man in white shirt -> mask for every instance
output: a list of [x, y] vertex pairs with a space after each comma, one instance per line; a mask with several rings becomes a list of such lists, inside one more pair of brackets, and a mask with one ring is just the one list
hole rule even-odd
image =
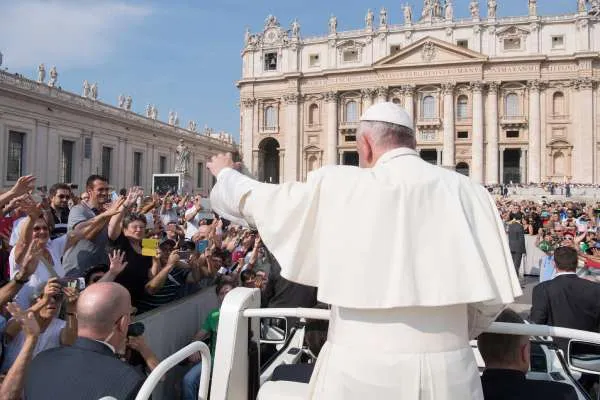
[[188, 240], [192, 240], [193, 236], [199, 231], [202, 221], [212, 219], [213, 215], [209, 212], [210, 204], [208, 199], [204, 199], [199, 195], [195, 195], [193, 206], [187, 210], [186, 209], [185, 216], [186, 223], [185, 238]]
[[[257, 228], [264, 243], [281, 265], [281, 275], [294, 282], [317, 287], [319, 300], [332, 306], [328, 340], [319, 356], [310, 384], [311, 399], [418, 399], [422, 400], [483, 399], [477, 366], [469, 342], [485, 329], [502, 309], [521, 293], [504, 230], [494, 202], [484, 187], [455, 172], [434, 166], [421, 159], [417, 153], [412, 118], [398, 105], [386, 102], [371, 106], [361, 118], [356, 140], [361, 168], [331, 165], [310, 173], [306, 183], [289, 182], [278, 185], [259, 183], [239, 173], [230, 155], [216, 155], [207, 166], [218, 180], [211, 194], [211, 205], [218, 214], [237, 223]], [[431, 241], [431, 232], [436, 232], [435, 248], [422, 247]], [[356, 228], [357, 214], [361, 219], [360, 232]], [[432, 272], [431, 266], [439, 264], [444, 266]]]

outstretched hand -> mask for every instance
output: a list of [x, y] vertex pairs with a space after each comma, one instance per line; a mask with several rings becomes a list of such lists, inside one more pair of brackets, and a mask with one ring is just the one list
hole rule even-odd
[[212, 157], [210, 162], [207, 163], [207, 168], [209, 169], [213, 176], [217, 177], [220, 172], [225, 168], [233, 168], [237, 170], [241, 170], [242, 163], [233, 161], [231, 153], [221, 153]]

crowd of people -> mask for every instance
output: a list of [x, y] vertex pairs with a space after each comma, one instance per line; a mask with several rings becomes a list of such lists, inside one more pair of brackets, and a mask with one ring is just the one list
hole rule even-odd
[[[128, 389], [120, 392], [127, 396], [139, 388], [145, 374], [152, 370], [160, 361], [141, 335], [129, 336], [130, 316], [150, 311], [213, 286], [220, 301], [236, 286], [259, 288], [263, 294], [263, 306], [317, 306], [316, 289], [287, 281], [279, 275], [280, 268], [256, 232], [233, 224], [213, 213], [207, 200], [199, 195], [192, 196], [169, 193], [147, 195], [138, 187], [116, 191], [103, 176], [92, 175], [87, 180], [85, 189], [77, 195], [68, 184], [56, 184], [48, 189], [35, 186], [35, 176], [24, 176], [9, 190], [0, 195], [0, 272], [4, 283], [0, 290], [0, 300], [3, 310], [0, 318], [3, 342], [0, 370], [4, 377], [0, 392], [0, 398], [19, 399], [24, 390], [30, 390], [28, 398], [40, 398], [45, 395], [36, 388], [35, 371], [52, 363], [49, 350], [73, 346], [71, 356], [88, 357], [86, 351], [95, 351], [89, 340], [100, 341], [127, 362], [135, 352], [143, 359], [142, 365], [133, 371], [123, 370], [131, 377]], [[541, 281], [548, 281], [562, 272], [556, 266], [554, 252], [566, 247], [574, 250], [586, 279], [595, 280], [593, 270], [600, 267], [600, 237], [595, 233], [600, 221], [600, 204], [585, 204], [572, 201], [514, 200], [501, 194], [496, 199], [497, 208], [508, 234], [515, 267], [518, 271], [526, 250], [522, 239], [528, 235], [536, 238], [535, 245], [547, 256], [542, 260]], [[181, 393], [184, 400], [196, 398], [201, 367], [199, 354], [189, 357], [190, 368], [181, 383]], [[96, 320], [88, 314], [112, 315], [109, 310], [101, 311], [109, 304], [112, 310], [131, 307], [118, 334]], [[219, 313], [218, 308], [211, 312], [192, 340], [210, 341], [213, 356]], [[549, 323], [537, 313], [533, 318], [540, 323]], [[47, 358], [36, 357], [43, 351]], [[81, 303], [85, 293], [89, 301]], [[30, 373], [24, 373], [31, 363]]]
[[[265, 302], [276, 301], [277, 269], [276, 262], [266, 250], [256, 232], [233, 225], [212, 213], [206, 198], [170, 193], [146, 195], [139, 187], [115, 191], [102, 176], [92, 175], [87, 180], [85, 190], [76, 195], [70, 185], [58, 183], [48, 189], [35, 186], [35, 176], [22, 176], [11, 189], [0, 195], [0, 244], [1, 275], [4, 285], [0, 290], [0, 302], [4, 310], [0, 318], [4, 346], [0, 372], [10, 378], [18, 368], [24, 372], [22, 357], [29, 360], [46, 350], [77, 343], [80, 314], [78, 307], [80, 293], [85, 293], [98, 284], [115, 283], [127, 290], [132, 306], [131, 315], [142, 314], [215, 285], [220, 299], [233, 287], [242, 286], [261, 289], [265, 295]], [[150, 372], [159, 361], [142, 337], [136, 335], [127, 338], [126, 350], [135, 350], [144, 360], [142, 372]], [[196, 397], [199, 374], [199, 357], [193, 355], [189, 360], [192, 367], [183, 382], [182, 393], [184, 399]], [[216, 340], [217, 309], [212, 312], [194, 339], [209, 340]], [[24, 378], [19, 375], [20, 384], [12, 388], [12, 398], [19, 398]], [[311, 291], [310, 307], [316, 303], [316, 290]], [[122, 357], [132, 352], [123, 350]]]

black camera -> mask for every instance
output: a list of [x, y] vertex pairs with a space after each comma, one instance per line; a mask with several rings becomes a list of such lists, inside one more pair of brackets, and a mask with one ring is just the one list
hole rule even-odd
[[127, 335], [129, 337], [138, 337], [143, 335], [145, 331], [145, 327], [143, 323], [141, 322], [136, 322], [131, 324], [130, 324], [128, 328]]

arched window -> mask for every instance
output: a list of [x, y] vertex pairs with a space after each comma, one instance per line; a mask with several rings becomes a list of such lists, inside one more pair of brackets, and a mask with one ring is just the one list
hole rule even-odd
[[352, 100], [346, 103], [345, 108], [345, 122], [351, 123], [358, 122], [358, 106], [356, 101]]
[[506, 96], [505, 101], [505, 115], [511, 117], [518, 116], [520, 115], [519, 104], [519, 99], [516, 93], [510, 93]]
[[276, 110], [274, 106], [267, 106], [264, 111], [264, 125], [266, 129], [276, 129], [277, 127], [277, 114]]
[[398, 98], [393, 98], [392, 103], [396, 104], [401, 105], [401, 100]]
[[565, 103], [564, 94], [561, 92], [555, 92], [553, 96], [553, 114], [556, 115], [565, 115]]
[[429, 95], [423, 98], [422, 105], [423, 110], [422, 113], [424, 119], [431, 119], [435, 118], [435, 100], [433, 96]]
[[317, 104], [312, 104], [309, 106], [308, 115], [308, 120], [309, 125], [318, 125], [319, 123], [319, 108]]
[[460, 95], [457, 100], [457, 119], [461, 120], [462, 119], [466, 119], [468, 115], [468, 99], [466, 95]]
[[467, 163], [463, 162], [459, 162], [456, 166], [455, 170], [459, 173], [466, 176], [469, 176], [469, 166]]

